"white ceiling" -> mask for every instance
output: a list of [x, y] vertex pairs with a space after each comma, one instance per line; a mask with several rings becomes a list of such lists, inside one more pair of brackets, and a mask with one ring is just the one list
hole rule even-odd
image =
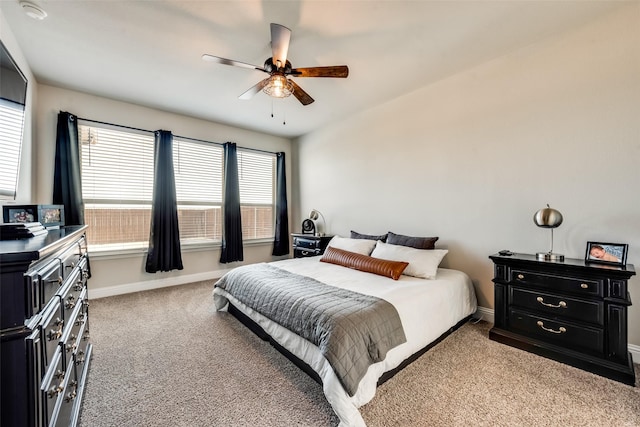
[[[0, 0], [0, 7], [38, 82], [71, 89], [285, 137], [296, 137], [367, 108], [380, 104], [485, 61], [507, 54], [523, 46], [583, 24], [623, 4], [615, 1], [418, 1], [320, 1], [205, 1], [170, 0], [157, 1], [96, 0], [92, 1], [32, 0], [49, 14], [44, 21], [37, 21], [24, 15], [18, 0]], [[261, 92], [248, 102], [237, 97], [267, 75], [262, 72], [201, 61], [201, 54], [206, 53], [261, 66], [270, 53], [270, 22], [282, 24], [293, 30], [288, 57], [294, 67], [348, 65], [351, 73], [347, 79], [299, 78], [295, 81], [317, 101], [309, 106], [302, 106], [293, 96], [282, 100], [273, 100]]]

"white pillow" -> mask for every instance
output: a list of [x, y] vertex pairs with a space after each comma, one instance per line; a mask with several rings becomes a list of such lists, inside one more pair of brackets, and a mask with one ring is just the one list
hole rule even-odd
[[369, 256], [374, 248], [377, 241], [372, 240], [362, 239], [356, 239], [346, 238], [338, 236], [334, 236], [327, 245], [335, 248], [360, 254]]
[[404, 246], [389, 244], [377, 241], [376, 246], [371, 255], [373, 257], [387, 260], [408, 262], [409, 264], [402, 274], [427, 279], [433, 279], [436, 277], [438, 266], [448, 251], [443, 249], [417, 249]]

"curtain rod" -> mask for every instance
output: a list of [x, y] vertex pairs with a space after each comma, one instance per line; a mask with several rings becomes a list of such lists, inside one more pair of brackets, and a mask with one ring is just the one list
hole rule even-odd
[[[106, 122], [83, 118], [76, 116], [77, 120], [80, 120], [93, 123], [123, 128], [137, 131], [144, 132], [154, 133], [154, 131], [133, 127]], [[223, 146], [224, 144], [222, 143], [187, 137], [184, 136], [174, 135], [175, 138], [183, 139], [198, 142], [213, 144]], [[265, 150], [260, 149], [243, 147], [238, 147], [244, 150], [258, 152], [268, 154], [277, 155], [277, 153]]]

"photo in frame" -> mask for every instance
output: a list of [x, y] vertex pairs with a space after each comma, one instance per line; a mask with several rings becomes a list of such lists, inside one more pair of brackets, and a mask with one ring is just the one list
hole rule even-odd
[[58, 228], [65, 225], [64, 209], [64, 205], [5, 205], [3, 208], [3, 219], [4, 223], [29, 223], [38, 222], [46, 228]]
[[38, 221], [46, 228], [57, 228], [65, 225], [64, 210], [64, 205], [38, 205]]
[[3, 207], [3, 221], [6, 223], [28, 223], [37, 222], [38, 212], [38, 205], [7, 205]]
[[585, 262], [592, 263], [598, 263], [611, 265], [624, 266], [626, 265], [627, 254], [628, 250], [628, 244], [616, 243], [594, 242], [588, 241], [585, 256]]

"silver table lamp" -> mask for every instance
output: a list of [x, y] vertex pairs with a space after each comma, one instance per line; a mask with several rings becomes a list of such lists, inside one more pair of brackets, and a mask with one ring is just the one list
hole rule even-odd
[[539, 210], [535, 213], [533, 218], [534, 222], [538, 227], [551, 229], [551, 248], [549, 252], [538, 252], [536, 255], [538, 259], [550, 261], [564, 261], [564, 255], [553, 253], [553, 229], [556, 228], [562, 224], [563, 218], [562, 214], [558, 210], [551, 208], [547, 203], [547, 207]]
[[309, 219], [316, 221], [317, 221], [321, 216], [323, 224], [322, 232], [321, 233], [318, 226], [316, 233], [317, 236], [324, 236], [326, 231], [326, 221], [322, 213], [316, 209], [312, 209], [309, 215]]

